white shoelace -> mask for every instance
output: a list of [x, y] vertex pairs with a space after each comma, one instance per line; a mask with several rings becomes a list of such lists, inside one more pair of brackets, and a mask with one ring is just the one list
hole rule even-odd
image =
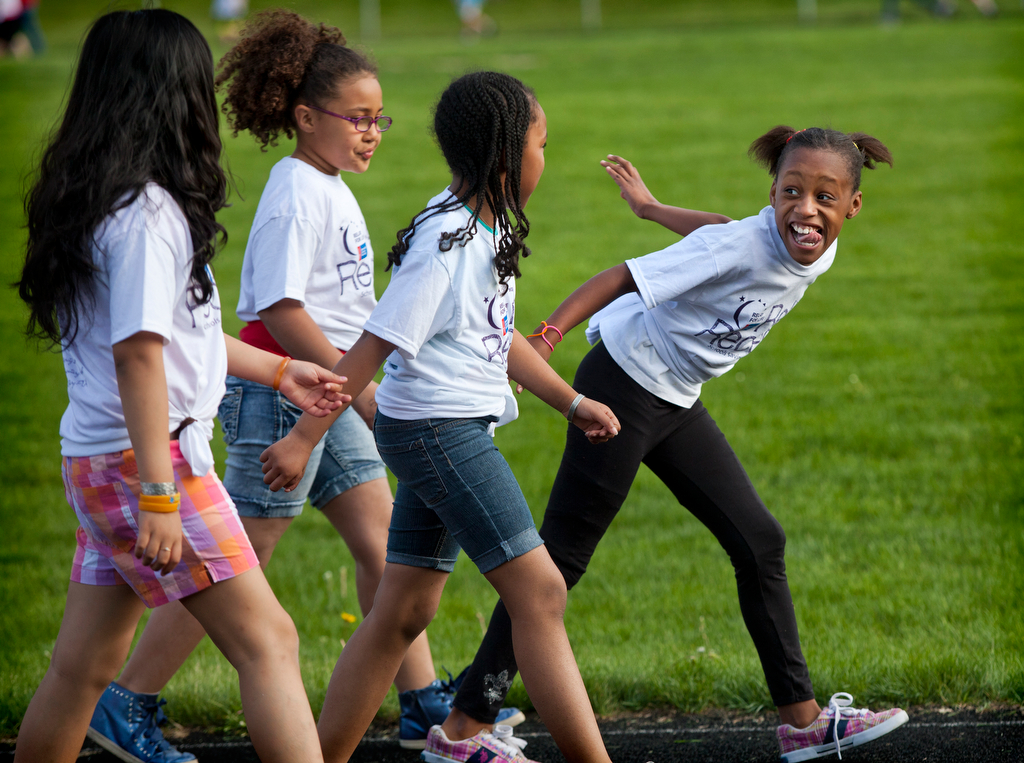
[[511, 726], [503, 724], [496, 724], [493, 729], [492, 733], [492, 737], [497, 744], [503, 748], [507, 748], [507, 752], [513, 757], [523, 756], [523, 751], [527, 744], [526, 740], [513, 736], [513, 730]]
[[864, 709], [852, 708], [853, 696], [843, 691], [832, 695], [829, 702], [828, 711], [833, 720], [833, 739], [838, 757], [842, 759], [840, 748], [840, 740], [838, 734], [838, 729], [839, 723], [844, 715], [849, 718], [861, 717], [867, 714], [868, 710]]

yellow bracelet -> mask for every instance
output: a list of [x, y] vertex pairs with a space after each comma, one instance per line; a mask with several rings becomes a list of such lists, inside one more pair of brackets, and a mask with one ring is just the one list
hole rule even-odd
[[172, 495], [162, 495], [158, 496], [150, 495], [139, 495], [139, 510], [158, 513], [169, 513], [178, 511], [180, 506], [180, 493], [175, 493]]
[[286, 368], [291, 359], [290, 357], [285, 356], [282, 360], [278, 368], [272, 384], [273, 390], [278, 391]]

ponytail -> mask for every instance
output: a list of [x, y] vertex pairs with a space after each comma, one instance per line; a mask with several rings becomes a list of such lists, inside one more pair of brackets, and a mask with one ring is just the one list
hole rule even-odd
[[888, 148], [876, 138], [864, 133], [847, 134], [836, 130], [814, 127], [796, 130], [788, 126], [781, 125], [773, 128], [753, 142], [748, 151], [748, 155], [767, 170], [776, 179], [784, 159], [792, 150], [800, 147], [833, 152], [846, 160], [855, 192], [859, 189], [862, 168], [874, 169], [877, 163], [884, 162], [892, 166], [893, 160]]

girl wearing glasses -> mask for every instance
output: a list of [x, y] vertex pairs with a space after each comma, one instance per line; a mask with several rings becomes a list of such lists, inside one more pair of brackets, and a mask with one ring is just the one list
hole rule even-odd
[[[375, 305], [373, 250], [359, 205], [339, 173], [365, 173], [392, 119], [383, 115], [382, 92], [373, 62], [347, 46], [339, 29], [311, 23], [291, 11], [277, 10], [258, 14], [220, 64], [217, 85], [227, 87], [224, 108], [234, 132], [249, 131], [264, 149], [283, 135], [295, 139], [295, 151], [274, 166], [259, 203], [244, 256], [237, 314], [248, 323], [239, 334], [243, 342], [281, 356], [315, 361], [330, 369], [352, 345]], [[370, 610], [383, 568], [393, 497], [370, 430], [375, 410], [373, 383], [333, 425], [314, 450], [304, 480], [293, 492], [272, 493], [264, 483], [259, 455], [288, 432], [303, 411], [273, 390], [230, 375], [219, 413], [228, 453], [224, 481], [262, 566], [266, 567], [278, 542], [308, 498], [338, 530], [355, 560], [357, 593], [363, 614]], [[105, 700], [125, 691], [156, 695], [166, 684], [203, 636], [203, 628], [178, 604], [155, 611], [118, 683], [110, 685]], [[425, 632], [413, 643], [395, 678], [404, 712], [401, 725], [404, 746], [422, 746], [428, 729], [447, 715], [453, 692], [437, 680]], [[93, 721], [94, 733], [111, 724], [102, 702]], [[175, 758], [165, 749], [162, 762], [192, 760], [189, 754]]]

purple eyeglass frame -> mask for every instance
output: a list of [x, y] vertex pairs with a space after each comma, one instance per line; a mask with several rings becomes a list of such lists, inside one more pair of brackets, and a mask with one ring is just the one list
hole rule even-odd
[[[379, 132], [384, 132], [389, 129], [393, 122], [392, 118], [385, 115], [381, 115], [374, 117], [364, 116], [356, 118], [342, 115], [333, 112], [313, 105], [307, 104], [309, 108], [352, 123], [358, 132], [368, 132], [370, 128], [369, 125], [366, 130], [358, 130], [358, 122], [364, 119], [371, 119], [371, 125], [376, 125]], [[382, 129], [377, 122], [382, 119], [388, 119], [388, 126]]]

